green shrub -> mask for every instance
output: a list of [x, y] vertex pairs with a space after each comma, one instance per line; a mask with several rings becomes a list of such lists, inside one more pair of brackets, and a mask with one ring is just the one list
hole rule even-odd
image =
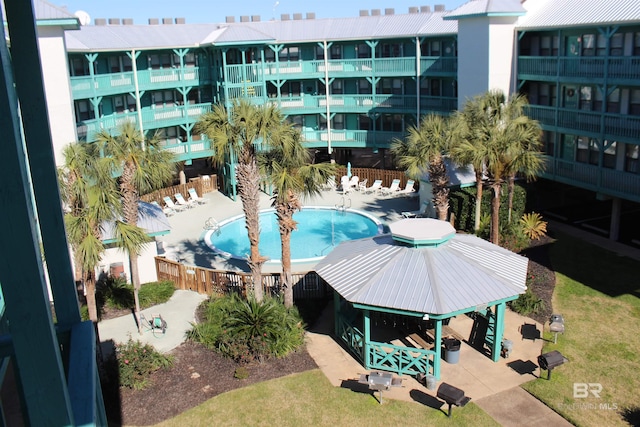
[[501, 247], [505, 248], [517, 253], [530, 246], [530, 238], [525, 234], [521, 225], [517, 222], [511, 224], [501, 228], [500, 237], [500, 241], [499, 243]]
[[84, 305], [83, 304], [80, 308], [81, 319], [84, 321], [90, 320], [88, 309], [88, 306]]
[[168, 301], [175, 291], [175, 287], [173, 281], [164, 281], [160, 282], [151, 282], [142, 285], [139, 292], [139, 298], [141, 307], [145, 308], [160, 304]]
[[235, 368], [234, 374], [234, 378], [239, 379], [245, 379], [249, 377], [249, 372], [247, 368], [243, 366], [242, 366]]
[[150, 374], [160, 369], [172, 366], [173, 362], [173, 358], [162, 354], [158, 352], [149, 344], [143, 344], [138, 341], [134, 341], [130, 338], [128, 342], [124, 344], [116, 346], [116, 357], [118, 362], [120, 385], [126, 387], [140, 390], [150, 386]]
[[238, 362], [246, 363], [256, 360], [262, 360], [269, 357], [282, 357], [295, 350], [304, 343], [304, 333], [303, 322], [296, 308], [288, 309], [277, 299], [267, 297], [261, 304], [252, 299], [244, 300], [234, 294], [210, 301], [204, 309], [202, 322], [194, 326], [188, 334], [189, 339], [199, 342], [208, 347], [215, 349], [224, 355]]
[[527, 288], [526, 292], [522, 294], [515, 300], [510, 302], [509, 304], [512, 310], [524, 316], [526, 316], [532, 313], [538, 313], [545, 309], [545, 304], [543, 300], [539, 298], [532, 292], [530, 288]]

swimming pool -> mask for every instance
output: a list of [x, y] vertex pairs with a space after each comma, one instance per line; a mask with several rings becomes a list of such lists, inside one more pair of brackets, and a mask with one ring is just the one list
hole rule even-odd
[[[366, 213], [352, 209], [338, 210], [328, 207], [305, 207], [300, 211], [295, 213], [293, 219], [298, 222], [298, 229], [292, 232], [291, 239], [291, 250], [292, 262], [306, 262], [317, 261], [327, 254], [342, 241], [369, 237], [382, 233], [382, 224], [378, 219]], [[203, 238], [205, 243], [212, 249], [226, 257], [246, 259], [250, 249], [245, 223], [244, 215], [240, 215], [221, 222], [219, 231], [208, 231]], [[269, 258], [269, 262], [281, 262], [281, 243], [278, 225], [274, 209], [260, 211], [260, 242], [259, 246], [261, 255]]]

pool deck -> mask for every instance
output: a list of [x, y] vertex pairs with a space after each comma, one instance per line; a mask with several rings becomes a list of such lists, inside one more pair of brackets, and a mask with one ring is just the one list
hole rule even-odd
[[[206, 221], [209, 217], [213, 217], [219, 222], [228, 218], [243, 214], [240, 198], [235, 201], [218, 191], [203, 195], [208, 202], [175, 214], [168, 218], [171, 226], [170, 234], [156, 238], [162, 243], [158, 254], [189, 264], [218, 269], [248, 271], [245, 260], [236, 259], [227, 259], [217, 254], [204, 243], [202, 239], [206, 231], [204, 227]], [[419, 201], [417, 197], [398, 196], [394, 197], [363, 193], [354, 191], [345, 196], [340, 192], [333, 190], [323, 191], [321, 196], [303, 200], [303, 206], [333, 206], [351, 203], [351, 208], [364, 211], [378, 218], [384, 225], [402, 218], [401, 212], [417, 210], [419, 206]], [[266, 273], [281, 271], [280, 264], [266, 262], [262, 271]], [[293, 263], [294, 271], [309, 271], [316, 263]], [[267, 209], [271, 207], [271, 201], [268, 195], [261, 193], [260, 204], [261, 209]]]

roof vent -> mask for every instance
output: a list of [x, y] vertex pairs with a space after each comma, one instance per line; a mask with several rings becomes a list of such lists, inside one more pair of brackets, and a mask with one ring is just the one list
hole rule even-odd
[[316, 15], [315, 12], [307, 12], [306, 15], [306, 19], [316, 19]]
[[435, 6], [434, 4], [434, 12], [445, 12], [446, 10], [445, 5], [440, 4], [436, 4]]
[[240, 22], [244, 23], [246, 22], [250, 22], [249, 16], [240, 16]]
[[286, 21], [290, 20], [290, 18], [289, 14], [281, 14], [281, 21]]
[[163, 18], [162, 21], [163, 25], [166, 25], [173, 24], [173, 19], [171, 18]]
[[380, 16], [381, 14], [381, 10], [379, 9], [372, 9], [371, 12], [371, 16]]
[[394, 15], [394, 11], [395, 12], [393, 8], [386, 8], [385, 11], [385, 15]]
[[420, 9], [420, 13], [430, 13], [431, 11], [430, 6], [426, 5], [427, 6], [421, 6]]
[[251, 21], [254, 22], [260, 22], [261, 20], [261, 19], [260, 15], [252, 15], [251, 17]]
[[360, 17], [369, 16], [369, 11], [367, 10], [361, 10], [360, 9], [359, 14]]
[[226, 16], [225, 21], [227, 23], [235, 23], [235, 17], [233, 16]]
[[148, 24], [151, 25], [158, 25], [159, 23], [159, 19], [157, 18], [149, 18], [148, 20]]
[[294, 13], [293, 15], [293, 19], [296, 20], [302, 20], [302, 13]]
[[186, 19], [183, 17], [178, 17], [180, 18], [175, 18], [175, 24], [186, 24]]
[[125, 25], [132, 25], [134, 24], [134, 20], [131, 18], [123, 18], [122, 20], [122, 24]]
[[120, 18], [109, 18], [108, 22], [110, 26], [111, 25], [120, 25]]
[[107, 24], [107, 20], [104, 18], [97, 18], [94, 20], [94, 24], [97, 26], [105, 26]]
[[419, 8], [417, 7], [409, 7], [409, 12], [410, 14], [414, 13], [418, 13], [419, 12]]

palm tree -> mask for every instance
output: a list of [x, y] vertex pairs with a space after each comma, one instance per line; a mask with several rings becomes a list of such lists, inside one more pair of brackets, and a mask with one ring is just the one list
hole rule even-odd
[[98, 313], [95, 295], [96, 276], [95, 271], [106, 249], [102, 241], [102, 227], [105, 222], [115, 221], [119, 214], [120, 200], [115, 181], [111, 175], [91, 153], [86, 144], [78, 143], [73, 143], [63, 148], [64, 164], [58, 171], [59, 184], [61, 189], [61, 196], [66, 207], [65, 221], [68, 237], [73, 250], [76, 268], [80, 270], [80, 278], [84, 284], [89, 315], [90, 319], [94, 322], [98, 322]]
[[269, 150], [263, 153], [258, 157], [261, 172], [265, 175], [272, 186], [274, 194], [271, 205], [275, 208], [281, 237], [282, 263], [281, 285], [284, 289], [284, 303], [286, 307], [293, 307], [293, 287], [291, 269], [291, 256], [290, 245], [291, 233], [297, 228], [297, 224], [292, 215], [302, 209], [301, 197], [308, 197], [320, 194], [322, 186], [330, 176], [335, 175], [336, 165], [329, 163], [313, 163], [313, 158], [311, 154], [303, 145], [300, 131], [296, 129], [290, 123], [283, 123], [279, 129], [273, 133], [270, 143]]
[[146, 139], [132, 122], [126, 122], [118, 128], [118, 134], [113, 135], [103, 130], [97, 135], [95, 149], [103, 154], [102, 162], [106, 163], [109, 169], [114, 176], [121, 173], [118, 181], [120, 195], [122, 202], [123, 221], [116, 229], [116, 239], [117, 245], [126, 251], [129, 256], [137, 319], [139, 319], [140, 310], [138, 292], [141, 286], [137, 261], [140, 251], [151, 240], [144, 233], [136, 232], [138, 219], [138, 204], [140, 200], [140, 195], [162, 187], [173, 179], [175, 168], [173, 161], [173, 154], [159, 148], [157, 138]]
[[269, 145], [272, 129], [277, 129], [282, 123], [284, 119], [282, 113], [273, 105], [257, 106], [244, 99], [235, 100], [229, 111], [223, 104], [218, 104], [213, 107], [211, 112], [203, 114], [194, 128], [195, 132], [205, 134], [212, 142], [214, 153], [213, 162], [222, 167], [226, 162], [235, 163], [235, 171], [239, 193], [242, 202], [248, 236], [250, 244], [250, 252], [247, 262], [253, 278], [253, 291], [256, 301], [261, 302], [263, 298], [263, 293], [261, 272], [262, 266], [266, 260], [259, 252], [259, 206], [261, 177], [257, 162], [257, 151], [261, 149], [261, 145]]
[[444, 159], [444, 155], [450, 147], [451, 133], [447, 120], [438, 115], [430, 114], [423, 117], [420, 122], [419, 127], [411, 126], [405, 139], [393, 139], [391, 147], [392, 153], [396, 156], [398, 165], [406, 170], [408, 175], [418, 180], [426, 167], [428, 167], [429, 177], [432, 186], [434, 206], [440, 220], [447, 220], [449, 205], [449, 180]]

